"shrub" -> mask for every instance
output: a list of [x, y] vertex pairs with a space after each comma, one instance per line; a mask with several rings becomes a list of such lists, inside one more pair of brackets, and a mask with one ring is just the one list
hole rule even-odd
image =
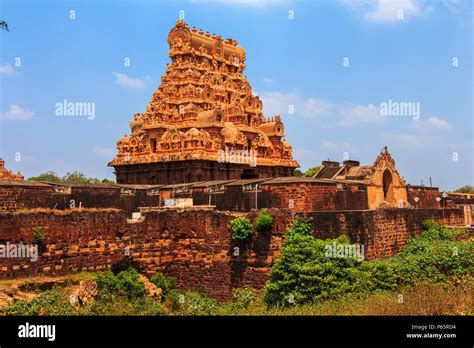
[[137, 271], [133, 268], [128, 268], [128, 269], [121, 271], [116, 275], [110, 271], [99, 274], [97, 278], [97, 282], [98, 288], [100, 292], [104, 292], [115, 293], [126, 297], [130, 299], [145, 297], [146, 293], [145, 286], [139, 279], [139, 275]]
[[2, 310], [6, 315], [20, 316], [43, 315], [54, 315], [58, 316], [71, 315], [75, 314], [74, 307], [70, 304], [66, 295], [55, 290], [49, 290], [39, 294], [36, 298], [29, 302], [25, 300], [18, 301]]
[[348, 244], [349, 240], [347, 236], [342, 236], [335, 239], [326, 241], [315, 239], [311, 234], [311, 220], [305, 221], [297, 217], [290, 228], [281, 248], [281, 256], [271, 268], [269, 279], [264, 288], [264, 301], [269, 306], [291, 306], [295, 304], [299, 305], [330, 298], [335, 298], [347, 293], [354, 291], [361, 286], [360, 277], [360, 272], [357, 268], [360, 262], [356, 258], [348, 257], [337, 257], [333, 258], [326, 256], [326, 245], [335, 243], [342, 245]]
[[233, 308], [236, 309], [246, 309], [252, 304], [254, 300], [255, 294], [253, 289], [249, 287], [243, 287], [235, 290], [233, 294], [232, 299]]
[[312, 234], [312, 225], [313, 218], [309, 218], [305, 221], [302, 217], [298, 216], [296, 216], [292, 222], [292, 224], [288, 230], [287, 229], [287, 234], [289, 235], [298, 234], [296, 235], [311, 236]]
[[155, 273], [151, 278], [150, 281], [157, 286], [157, 287], [162, 289], [162, 293], [165, 297], [166, 296], [170, 293], [170, 291], [176, 288], [176, 278], [172, 277], [168, 277], [164, 275], [160, 272], [157, 272], [159, 273]]
[[256, 219], [255, 224], [257, 231], [267, 231], [271, 229], [273, 221], [273, 217], [265, 210], [261, 210], [259, 214]]
[[230, 226], [232, 234], [232, 240], [246, 241], [251, 238], [252, 232], [252, 225], [248, 219], [244, 217], [240, 217], [234, 219], [230, 221]]
[[187, 292], [184, 296], [185, 301], [183, 305], [184, 309], [184, 313], [188, 315], [210, 315], [217, 314], [220, 308], [218, 301], [210, 297], [204, 295], [198, 292]]

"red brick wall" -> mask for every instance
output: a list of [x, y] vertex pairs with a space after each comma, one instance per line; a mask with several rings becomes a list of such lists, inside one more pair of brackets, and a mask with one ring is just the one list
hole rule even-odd
[[[440, 196], [439, 188], [435, 187], [415, 186], [408, 185], [407, 190], [408, 202], [415, 208], [422, 208], [420, 209], [429, 208], [436, 208], [440, 207], [440, 203], [435, 199]], [[415, 202], [415, 197], [419, 198], [419, 202]]]
[[282, 184], [261, 184], [262, 191], [268, 191], [268, 202], [263, 201], [258, 205], [261, 207], [268, 207], [290, 209], [295, 212], [335, 210], [336, 192], [337, 191], [336, 184], [332, 183], [286, 183]]
[[[274, 258], [278, 256], [285, 230], [292, 220], [293, 213], [287, 210], [269, 210], [274, 217], [273, 233], [256, 233], [247, 247], [232, 241], [228, 224], [236, 215], [224, 212], [197, 210], [167, 210], [146, 213], [143, 222], [127, 223], [125, 211], [111, 209], [86, 209], [81, 212], [29, 213], [10, 213], [0, 214], [0, 243], [34, 243], [34, 228], [41, 227], [45, 236], [45, 250], [36, 263], [24, 259], [0, 258], [0, 278], [9, 278], [42, 274], [55, 275], [87, 270], [104, 270], [126, 259], [125, 248], [131, 247], [131, 258], [142, 271], [150, 275], [158, 271], [177, 277], [180, 286], [202, 290], [222, 300], [228, 299], [233, 289], [246, 285], [261, 289], [268, 276], [268, 272]], [[407, 239], [421, 231], [421, 222], [431, 217], [450, 225], [463, 225], [463, 209], [428, 210], [400, 209], [387, 209], [374, 211], [314, 212], [305, 214], [313, 217], [314, 235], [318, 238], [329, 238], [348, 233], [353, 243], [366, 244], [366, 255], [367, 259], [392, 256], [404, 245]], [[252, 221], [256, 217], [256, 211], [247, 214]], [[233, 254], [236, 247], [240, 248], [239, 257]]]
[[72, 187], [68, 194], [54, 192], [54, 187], [44, 185], [30, 186], [0, 185], [0, 213], [5, 212], [12, 212], [17, 210], [28, 209], [42, 208], [63, 210], [71, 208], [71, 199], [77, 209], [80, 205], [84, 208], [115, 208], [122, 209], [130, 214], [141, 206], [159, 206], [159, 196], [148, 196], [146, 190], [134, 190], [134, 194], [122, 194], [121, 188], [113, 186], [91, 187]]

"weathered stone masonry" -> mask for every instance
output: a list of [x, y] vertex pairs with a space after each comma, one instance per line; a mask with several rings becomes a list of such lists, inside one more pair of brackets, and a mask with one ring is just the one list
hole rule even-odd
[[[0, 243], [34, 243], [34, 229], [40, 227], [45, 235], [44, 250], [36, 263], [26, 259], [0, 258], [0, 278], [9, 278], [39, 275], [58, 275], [81, 271], [99, 271], [108, 269], [126, 259], [125, 248], [130, 247], [130, 258], [140, 270], [150, 275], [158, 271], [178, 277], [178, 285], [188, 288], [200, 289], [221, 300], [228, 299], [233, 289], [246, 285], [262, 289], [273, 261], [278, 256], [285, 230], [293, 218], [293, 213], [288, 210], [269, 210], [274, 217], [273, 233], [256, 233], [247, 247], [232, 241], [228, 225], [235, 214], [209, 210], [173, 210], [153, 211], [144, 214], [144, 219], [137, 222], [127, 222], [127, 213], [117, 209], [85, 209], [81, 211], [66, 211], [23, 213], [19, 212], [0, 214]], [[410, 209], [390, 209], [359, 211], [315, 212], [304, 214], [313, 217], [314, 235], [319, 238], [330, 238], [344, 233], [349, 235], [352, 242], [366, 244], [366, 257], [370, 259], [391, 256], [403, 246], [408, 238], [420, 232], [422, 221], [429, 218], [437, 219], [449, 225], [464, 225], [463, 209], [441, 209], [414, 210]], [[234, 247], [240, 247], [240, 256], [233, 256]], [[247, 214], [253, 221], [257, 213], [253, 211]]]

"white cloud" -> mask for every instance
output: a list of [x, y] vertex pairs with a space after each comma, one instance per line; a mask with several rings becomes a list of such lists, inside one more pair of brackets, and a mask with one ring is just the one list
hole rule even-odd
[[116, 78], [116, 83], [122, 86], [135, 89], [141, 89], [145, 88], [147, 82], [151, 81], [151, 77], [147, 76], [142, 79], [129, 77], [125, 74], [115, 72], [113, 73]]
[[273, 79], [265, 77], [264, 79], [263, 77], [263, 82], [268, 83], [272, 83], [275, 81]]
[[424, 5], [423, 1], [419, 0], [340, 0], [340, 3], [354, 11], [368, 21], [373, 22], [393, 22], [407, 19], [424, 14], [429, 8]]
[[3, 114], [5, 118], [13, 120], [25, 121], [30, 120], [34, 117], [34, 112], [28, 109], [24, 108], [23, 108], [16, 104], [10, 104], [10, 109]]
[[98, 146], [94, 146], [93, 148], [93, 152], [98, 155], [102, 157], [109, 158], [111, 159], [112, 158], [115, 156], [116, 152], [114, 149], [100, 147]]
[[413, 120], [411, 127], [416, 130], [422, 130], [443, 129], [448, 129], [452, 128], [448, 121], [439, 118], [433, 117], [428, 117], [430, 118], [423, 119]]
[[0, 73], [3, 74], [10, 74], [14, 72], [14, 68], [9, 64], [5, 64], [5, 65], [0, 66]]
[[[295, 92], [286, 93], [276, 92], [264, 92], [259, 96], [263, 102], [264, 111], [267, 116], [279, 115], [292, 116], [298, 116], [309, 119], [316, 119], [322, 121], [327, 121], [331, 126], [349, 127], [353, 127], [369, 123], [381, 122], [387, 118], [380, 114], [380, 108], [371, 104], [365, 105], [356, 105], [348, 103], [342, 104], [338, 104], [326, 101], [316, 98], [306, 98]], [[294, 109], [294, 114], [289, 113], [291, 109]]]

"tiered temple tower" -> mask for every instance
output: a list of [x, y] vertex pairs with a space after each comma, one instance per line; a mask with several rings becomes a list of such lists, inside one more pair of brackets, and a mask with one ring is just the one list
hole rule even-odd
[[292, 147], [284, 139], [284, 126], [279, 115], [267, 120], [262, 113], [262, 101], [252, 93], [250, 84], [242, 73], [245, 67], [246, 52], [232, 39], [224, 40], [220, 37], [190, 27], [180, 19], [168, 35], [169, 54], [173, 63], [168, 64], [160, 86], [155, 92], [145, 112], [141, 114], [136, 114], [130, 124], [131, 134], [126, 135], [117, 142], [118, 154], [108, 165], [115, 168], [118, 183], [149, 184], [172, 184], [185, 182], [283, 176], [290, 176], [299, 165], [292, 157]]

